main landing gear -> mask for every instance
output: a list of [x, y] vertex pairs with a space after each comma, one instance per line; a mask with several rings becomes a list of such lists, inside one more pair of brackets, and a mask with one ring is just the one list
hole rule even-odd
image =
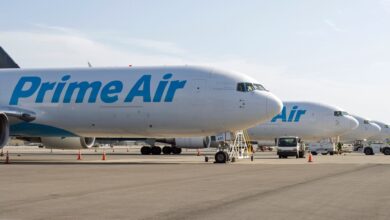
[[161, 149], [161, 147], [157, 146], [143, 146], [140, 151], [142, 155], [159, 155], [162, 153], [165, 155], [174, 154], [176, 155], [181, 154], [182, 150], [182, 149], [177, 147], [165, 146]]

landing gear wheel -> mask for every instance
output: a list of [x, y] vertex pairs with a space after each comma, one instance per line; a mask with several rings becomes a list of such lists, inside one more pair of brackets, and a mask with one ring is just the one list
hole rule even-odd
[[151, 148], [151, 151], [152, 155], [160, 155], [161, 153], [161, 148], [156, 146], [155, 146]]
[[143, 155], [147, 155], [151, 154], [152, 150], [152, 148], [147, 146], [143, 146], [140, 151], [141, 151], [142, 156]]
[[215, 162], [218, 163], [226, 163], [228, 160], [228, 154], [226, 152], [220, 151], [216, 153], [215, 156]]
[[369, 147], [365, 148], [364, 151], [365, 155], [374, 155], [374, 154], [373, 150]]
[[168, 155], [172, 153], [172, 148], [169, 146], [164, 146], [162, 150], [162, 151], [164, 155]]
[[176, 147], [172, 147], [172, 153], [176, 155], [181, 154], [182, 150], [181, 148]]

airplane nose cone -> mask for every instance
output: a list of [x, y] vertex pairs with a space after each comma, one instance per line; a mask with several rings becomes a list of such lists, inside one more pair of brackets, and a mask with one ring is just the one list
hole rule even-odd
[[381, 127], [378, 125], [374, 123], [371, 123], [372, 127], [372, 129], [371, 130], [375, 133], [380, 133], [381, 131]]
[[272, 118], [273, 117], [281, 112], [283, 107], [283, 103], [279, 98], [274, 95], [270, 93], [269, 93], [267, 97], [267, 115]]
[[349, 123], [349, 128], [350, 130], [354, 130], [358, 128], [359, 124], [359, 121], [356, 119], [350, 116], [348, 118], [347, 116]]

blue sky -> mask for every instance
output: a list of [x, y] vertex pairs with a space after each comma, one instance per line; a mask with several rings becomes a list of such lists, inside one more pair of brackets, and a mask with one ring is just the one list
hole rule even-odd
[[390, 116], [387, 111], [390, 107], [388, 85], [390, 81], [390, 0], [303, 1], [198, 1], [148, 1], [111, 1], [95, 0], [73, 1], [37, 0], [33, 1], [1, 0], [2, 11], [0, 18], [0, 43], [22, 67], [51, 67], [86, 66], [89, 60], [94, 66], [160, 65], [192, 64], [207, 65], [228, 69], [233, 69], [251, 75], [284, 100], [300, 100], [317, 101], [340, 106], [348, 111], [366, 117], [390, 123]]

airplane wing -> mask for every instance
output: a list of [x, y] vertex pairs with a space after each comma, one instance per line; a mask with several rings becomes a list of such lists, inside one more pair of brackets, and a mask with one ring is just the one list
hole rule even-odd
[[0, 69], [5, 68], [20, 68], [18, 64], [10, 57], [2, 47], [0, 47]]
[[34, 112], [20, 108], [14, 107], [4, 106], [0, 106], [0, 114], [4, 114], [8, 117], [10, 125], [15, 124], [22, 122], [30, 122], [35, 120], [36, 118], [36, 116]]

